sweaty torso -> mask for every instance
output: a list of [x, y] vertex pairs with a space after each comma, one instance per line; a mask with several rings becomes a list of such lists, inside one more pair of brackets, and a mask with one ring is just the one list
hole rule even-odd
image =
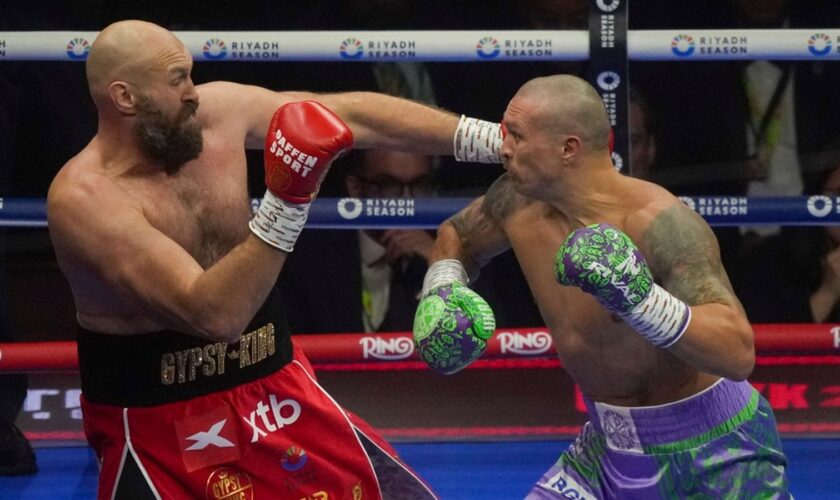
[[[554, 256], [571, 230], [580, 226], [580, 222], [573, 222], [556, 209], [542, 202], [531, 201], [507, 192], [516, 199], [501, 223], [515, 253], [545, 322], [552, 335], [557, 352], [565, 370], [572, 376], [586, 396], [594, 400], [624, 406], [638, 406], [658, 404], [676, 400], [695, 393], [712, 383], [717, 378], [699, 373], [665, 350], [654, 347], [633, 330], [617, 316], [602, 306], [591, 296], [574, 287], [561, 286], [555, 280], [553, 273]], [[622, 220], [602, 220], [618, 227], [623, 228]]]
[[[177, 173], [170, 175], [135, 169], [115, 176], [107, 169], [96, 138], [65, 167], [63, 182], [72, 182], [81, 177], [88, 177], [87, 182], [94, 184], [99, 193], [105, 190], [122, 198], [130, 209], [140, 211], [149, 224], [187, 251], [206, 270], [246, 238], [251, 211], [248, 193], [244, 129], [228, 123], [213, 110], [212, 103], [203, 103], [197, 117], [203, 125], [203, 148], [199, 157], [184, 164]], [[140, 302], [119, 297], [91, 266], [79, 261], [68, 261], [57, 247], [57, 254], [73, 291], [80, 323], [89, 329], [116, 334], [134, 334], [163, 329], [164, 325], [153, 318]]]

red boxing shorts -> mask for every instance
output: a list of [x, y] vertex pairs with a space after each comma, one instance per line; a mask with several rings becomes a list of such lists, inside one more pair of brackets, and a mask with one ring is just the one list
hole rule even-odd
[[192, 499], [400, 499], [432, 499], [436, 496], [396, 455], [395, 451], [365, 423], [339, 406], [317, 382], [312, 368], [299, 349], [294, 349], [292, 361], [271, 374], [233, 387], [184, 400], [149, 406], [126, 407], [92, 402], [82, 395], [85, 433], [100, 462], [99, 499], [123, 498]]

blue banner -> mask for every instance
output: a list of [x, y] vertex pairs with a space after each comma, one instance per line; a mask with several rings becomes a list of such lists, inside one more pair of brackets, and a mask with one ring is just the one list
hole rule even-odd
[[[324, 198], [313, 201], [307, 224], [309, 228], [375, 229], [396, 228], [434, 228], [471, 202], [473, 198], [368, 199], [346, 198]], [[789, 197], [732, 197], [710, 196], [679, 197], [681, 201], [698, 213], [712, 226], [787, 225], [799, 225], [814, 226], [840, 224], [840, 197], [817, 195]], [[44, 198], [0, 198], [0, 226], [13, 227], [46, 227], [46, 206]], [[251, 206], [256, 208], [260, 200], [254, 199]]]

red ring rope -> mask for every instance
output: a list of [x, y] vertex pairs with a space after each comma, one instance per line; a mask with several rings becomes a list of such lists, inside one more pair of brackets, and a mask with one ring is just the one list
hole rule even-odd
[[[356, 333], [303, 335], [294, 336], [294, 342], [302, 348], [314, 364], [358, 364], [381, 362], [401, 363], [419, 361], [410, 332], [363, 334]], [[840, 355], [840, 324], [755, 324], [754, 328], [756, 353], [760, 355], [793, 355], [810, 354], [833, 359]], [[0, 372], [50, 372], [79, 370], [75, 341], [50, 341], [41, 342], [0, 343]], [[501, 360], [507, 360], [513, 365], [524, 360], [556, 358], [550, 336], [544, 328], [522, 328], [518, 329], [499, 329], [489, 343], [488, 348], [481, 361], [502, 366]]]

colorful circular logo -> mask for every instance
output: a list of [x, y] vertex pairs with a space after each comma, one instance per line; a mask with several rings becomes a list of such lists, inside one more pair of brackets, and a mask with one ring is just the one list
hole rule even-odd
[[205, 496], [209, 500], [233, 500], [231, 499], [253, 500], [253, 484], [251, 479], [247, 474], [228, 467], [223, 467], [215, 471], [208, 477]]
[[69, 41], [66, 46], [66, 52], [69, 58], [75, 60], [82, 60], [86, 59], [90, 50], [90, 44], [86, 39], [77, 37]]
[[355, 38], [351, 37], [343, 41], [340, 46], [340, 56], [345, 59], [352, 60], [363, 58], [364, 51], [362, 42]]
[[824, 56], [830, 53], [832, 49], [832, 43], [831, 39], [828, 35], [821, 33], [815, 33], [809, 38], [808, 47], [809, 52], [814, 55], [819, 57]]
[[476, 48], [476, 52], [479, 57], [483, 59], [491, 59], [496, 58], [500, 53], [501, 49], [499, 41], [493, 37], [484, 37], [477, 42]]
[[217, 60], [225, 58], [227, 53], [226, 45], [223, 40], [216, 38], [211, 38], [205, 42], [202, 48], [202, 53], [206, 59]]
[[695, 50], [695, 43], [691, 35], [681, 34], [673, 38], [671, 44], [671, 50], [673, 54], [679, 57], [687, 57], [692, 55]]
[[288, 448], [281, 458], [281, 465], [286, 471], [293, 472], [298, 471], [306, 465], [308, 458], [304, 450], [293, 446]]

